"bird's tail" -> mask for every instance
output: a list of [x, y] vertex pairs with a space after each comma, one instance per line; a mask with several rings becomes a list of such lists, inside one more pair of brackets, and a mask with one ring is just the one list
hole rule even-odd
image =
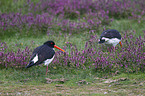
[[34, 62], [30, 62], [25, 68], [28, 68], [36, 64]]

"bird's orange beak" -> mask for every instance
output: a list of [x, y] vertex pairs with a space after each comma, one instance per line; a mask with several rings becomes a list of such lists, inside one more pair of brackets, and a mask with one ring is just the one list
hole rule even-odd
[[122, 49], [122, 45], [121, 40], [119, 43]]
[[64, 52], [66, 52], [64, 50], [55, 45], [54, 46], [54, 47]]

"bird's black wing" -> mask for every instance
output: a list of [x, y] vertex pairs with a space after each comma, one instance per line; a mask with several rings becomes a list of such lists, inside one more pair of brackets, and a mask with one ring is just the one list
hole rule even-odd
[[33, 50], [32, 55], [29, 61], [31, 61], [36, 55], [40, 49], [41, 49], [43, 45], [41, 46], [40, 46], [34, 49], [34, 52]]
[[43, 63], [46, 59], [50, 59], [54, 56], [55, 52], [53, 49], [46, 45], [41, 45], [43, 46], [38, 47], [35, 49], [34, 50], [31, 58], [30, 61], [30, 63], [32, 59], [33, 61], [33, 59], [37, 54], [38, 58], [38, 61], [34, 64], [37, 65]]

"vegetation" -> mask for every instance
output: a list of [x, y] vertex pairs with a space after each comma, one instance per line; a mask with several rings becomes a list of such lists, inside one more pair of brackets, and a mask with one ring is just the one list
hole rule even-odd
[[[144, 95], [145, 91], [144, 84], [145, 77], [144, 74], [145, 64], [144, 60], [145, 47], [144, 43], [145, 39], [145, 5], [144, 0], [101, 0], [103, 1], [95, 0], [54, 0], [20, 0], [10, 0], [12, 1], [1, 0], [0, 3], [0, 63], [0, 94], [3, 95], [95, 95], [107, 95]], [[55, 49], [56, 55], [53, 61], [49, 66], [49, 71], [47, 76], [45, 76], [45, 66], [41, 65], [32, 67], [28, 69], [25, 69], [26, 64], [27, 65], [33, 49], [42, 44], [48, 40], [53, 40], [55, 43], [66, 51], [65, 54]], [[122, 37], [123, 49], [117, 46], [115, 52], [107, 50], [106, 46], [97, 44], [99, 37], [102, 31], [107, 29], [115, 29], [121, 32]]]

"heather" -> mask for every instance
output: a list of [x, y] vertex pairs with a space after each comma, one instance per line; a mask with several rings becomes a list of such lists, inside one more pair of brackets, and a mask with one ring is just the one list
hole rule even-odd
[[[145, 65], [144, 61], [145, 57], [144, 58], [145, 53], [144, 46], [145, 48], [144, 41], [144, 37], [138, 36], [140, 37], [136, 37], [131, 34], [136, 32], [124, 32], [124, 36], [122, 41], [124, 46], [122, 47], [124, 48], [120, 48], [117, 45], [116, 52], [113, 52], [112, 48], [110, 51], [112, 52], [108, 52], [107, 48], [105, 49], [106, 46], [101, 45], [97, 45], [97, 48], [96, 45], [98, 40], [97, 35], [91, 36], [89, 37], [92, 38], [88, 41], [86, 43], [83, 50], [78, 49], [76, 45], [71, 44], [70, 42], [66, 42], [66, 46], [64, 46], [64, 50], [69, 49], [71, 50], [68, 52], [62, 53], [61, 51], [57, 51], [56, 54], [55, 58], [50, 66], [50, 67], [65, 68], [69, 69], [67, 68], [73, 69], [71, 68], [85, 69], [83, 70], [90, 68], [90, 69], [94, 69], [97, 71], [111, 71], [115, 72], [116, 71], [133, 72], [144, 71], [144, 65]], [[6, 43], [1, 42], [1, 51], [0, 53], [1, 61], [0, 63], [5, 67], [22, 68], [26, 66], [31, 55], [31, 51], [29, 47], [26, 47], [24, 50], [18, 49], [17, 52], [9, 51], [7, 51], [7, 47]]]
[[[144, 37], [138, 36], [140, 37], [136, 37], [130, 32], [124, 32], [124, 36], [122, 41], [124, 46], [123, 48], [119, 48], [119, 45], [116, 49], [116, 52], [113, 52], [112, 48], [110, 53], [105, 48], [103, 49], [104, 46], [99, 45], [97, 48], [96, 45], [98, 40], [96, 35], [94, 36], [90, 36], [91, 39], [88, 41], [86, 43], [83, 50], [80, 50], [76, 47], [78, 46], [73, 45], [69, 42], [65, 42], [67, 43], [65, 47], [64, 45], [64, 49], [70, 48], [70, 52], [67, 52], [63, 53], [59, 51], [56, 54], [55, 59], [50, 66], [55, 67], [60, 67], [73, 69], [71, 68], [80, 68], [85, 70], [86, 69], [91, 68], [89, 69], [94, 69], [97, 71], [109, 71], [116, 72], [114, 71], [132, 72], [130, 73], [134, 72], [143, 71], [144, 73], [144, 67], [145, 63], [144, 62], [145, 56], [145, 51], [144, 46], [145, 48], [144, 42], [145, 34]], [[130, 40], [127, 39], [130, 38]], [[135, 33], [134, 31], [133, 33]], [[130, 33], [132, 34], [129, 34]]]
[[[0, 13], [0, 19], [1, 17], [0, 26], [1, 30], [0, 34], [3, 36], [7, 35], [9, 33], [17, 34], [22, 35], [27, 34], [27, 36], [50, 33], [58, 33], [58, 32], [74, 34], [92, 30], [97, 30], [98, 32], [100, 28], [105, 26], [109, 24], [113, 19], [120, 18], [124, 18], [136, 20], [140, 23], [140, 22], [144, 21], [145, 10], [144, 5], [145, 7], [144, 0], [136, 1], [138, 0], [100, 0], [102, 1], [96, 0], [78, 0], [80, 1], [74, 0], [41, 0], [38, 2], [34, 2], [30, 0], [27, 0], [27, 2], [23, 2], [23, 5], [21, 5], [20, 9], [17, 9], [16, 12]], [[15, 2], [17, 5], [18, 0], [14, 0], [14, 4]]]
[[0, 56], [0, 62], [1, 60], [0, 65], [1, 67], [5, 67], [5, 68], [9, 67], [20, 68], [24, 68], [28, 62], [28, 61], [30, 57], [30, 53], [31, 53], [28, 47], [27, 46], [24, 50], [18, 49], [17, 52], [9, 51], [7, 51], [8, 47], [5, 42], [1, 42], [1, 44], [0, 51], [1, 49]]

